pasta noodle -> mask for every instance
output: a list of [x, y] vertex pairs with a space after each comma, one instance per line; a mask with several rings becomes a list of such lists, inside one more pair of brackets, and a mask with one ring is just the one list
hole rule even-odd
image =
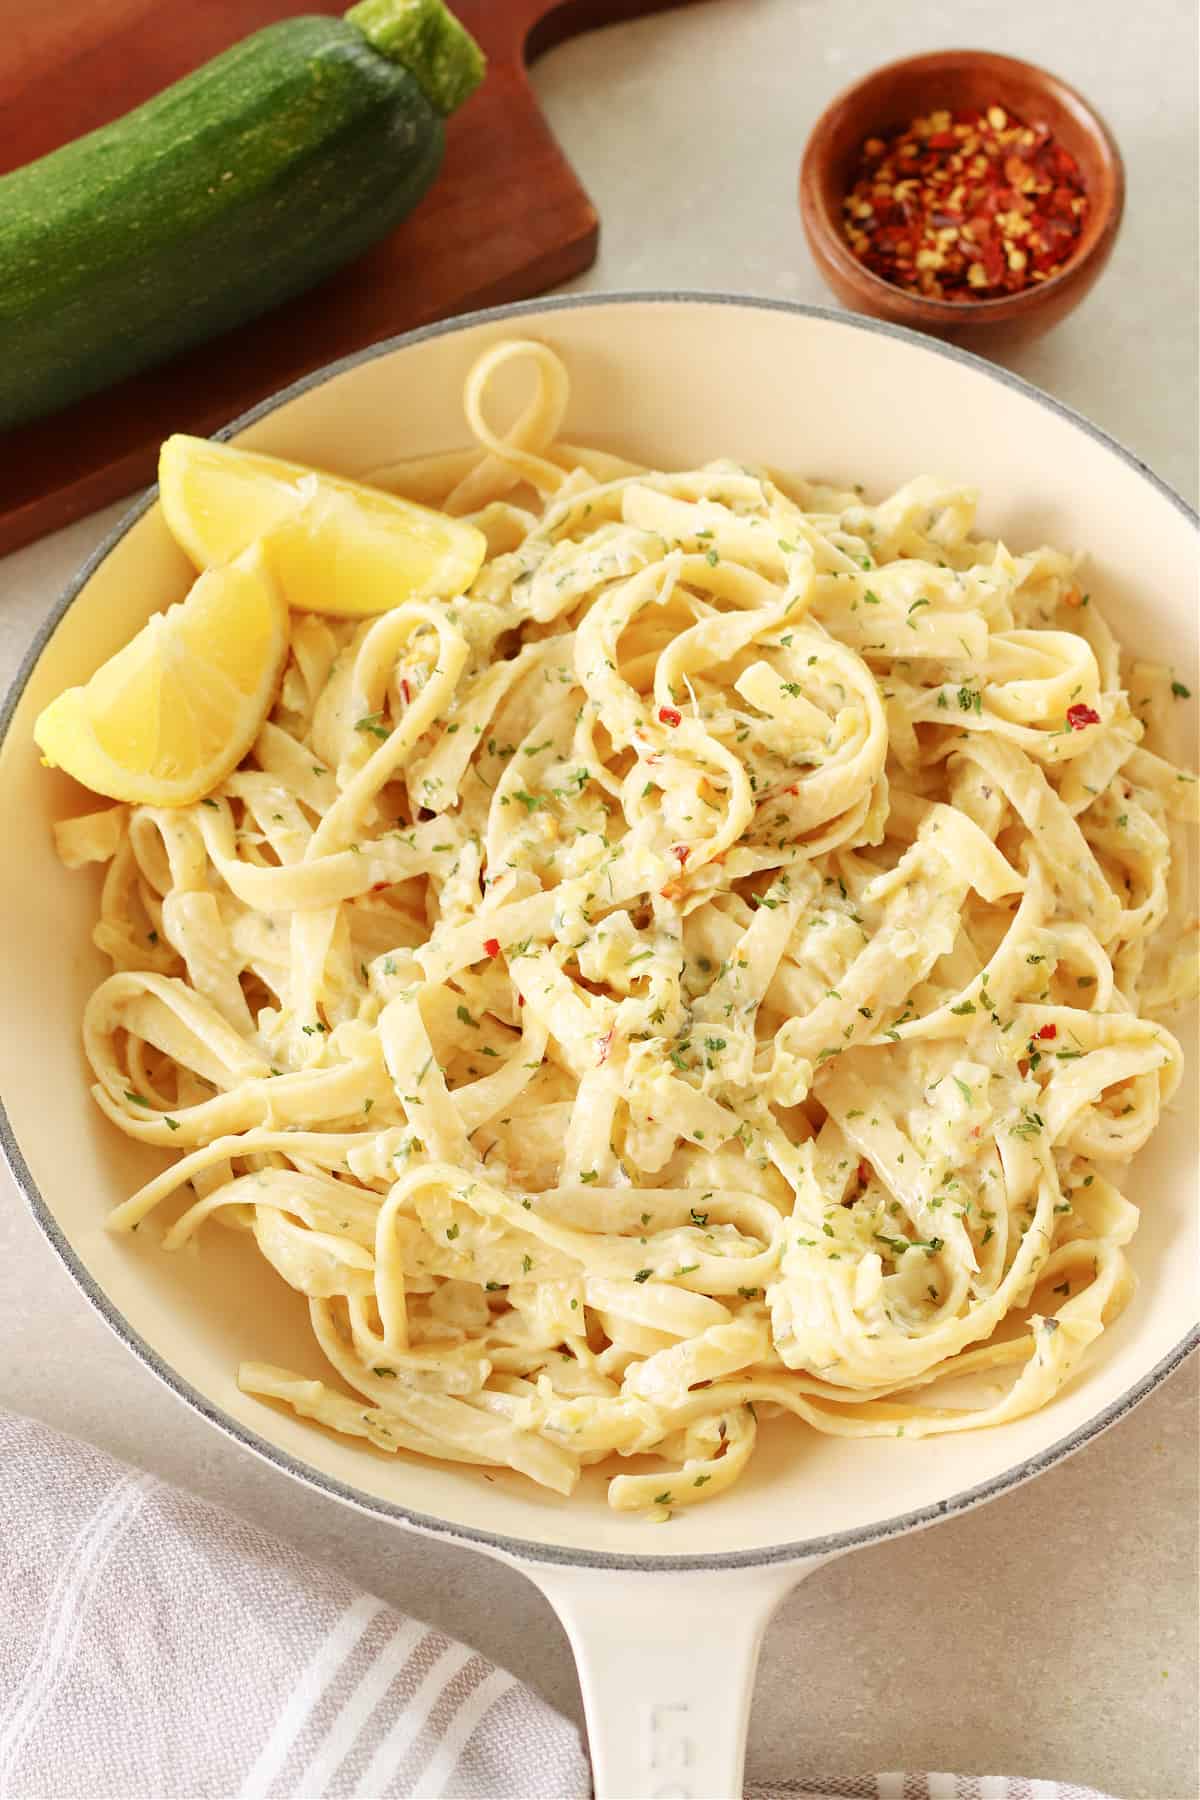
[[[728, 462], [667, 474], [560, 442], [568, 376], [544, 345], [506, 341], [479, 359], [465, 393], [477, 450], [375, 472], [376, 483], [473, 519], [490, 550], [470, 594], [408, 604], [363, 622], [297, 614], [279, 700], [245, 764], [194, 807], [112, 807], [58, 826], [65, 861], [107, 863], [96, 942], [114, 966], [87, 1005], [83, 1031], [99, 1106], [122, 1131], [179, 1158], [115, 1210], [112, 1228], [133, 1231], [172, 1195], [188, 1198], [163, 1237], [169, 1251], [222, 1226], [242, 1233], [307, 1304], [328, 1380], [245, 1361], [242, 1388], [377, 1448], [513, 1470], [568, 1495], [587, 1464], [631, 1458], [607, 1489], [614, 1508], [667, 1510], [716, 1497], [744, 1472], [762, 1419], [787, 1412], [823, 1433], [924, 1436], [1010, 1420], [1048, 1402], [1127, 1298], [1137, 1209], [1114, 1185], [1179, 1082], [1180, 1049], [1155, 1016], [1196, 993], [1195, 921], [1185, 859], [1198, 788], [1165, 754], [1170, 677], [1125, 659], [1067, 555], [976, 538], [972, 493], [920, 477], [880, 503]], [[515, 359], [533, 365], [535, 396], [507, 434], [494, 424], [494, 375]]]

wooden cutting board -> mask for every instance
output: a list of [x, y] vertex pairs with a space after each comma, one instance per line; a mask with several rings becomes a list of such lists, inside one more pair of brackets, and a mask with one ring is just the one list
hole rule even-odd
[[[484, 85], [448, 122], [446, 160], [436, 183], [414, 213], [382, 243], [317, 288], [248, 325], [46, 419], [0, 433], [0, 554], [154, 480], [158, 443], [173, 430], [205, 434], [303, 373], [391, 334], [464, 311], [538, 294], [583, 271], [594, 261], [599, 229], [596, 213], [543, 119], [525, 72], [528, 59], [582, 30], [679, 4], [684, 0], [452, 0], [453, 8], [484, 48], [490, 65]], [[0, 174], [27, 162], [123, 113], [251, 31], [298, 12], [338, 13], [344, 5], [282, 0], [0, 0]]]

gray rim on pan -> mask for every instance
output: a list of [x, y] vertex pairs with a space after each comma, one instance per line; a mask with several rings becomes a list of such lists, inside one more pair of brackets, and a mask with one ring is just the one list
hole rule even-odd
[[[1055, 1465], [1125, 1415], [1200, 1344], [1200, 1324], [1193, 1327], [1165, 1358], [1115, 1401], [1045, 1450], [988, 1481], [930, 1505], [870, 1526], [754, 1550], [672, 1557], [580, 1550], [507, 1536], [451, 1522], [363, 1492], [286, 1453], [221, 1410], [181, 1377], [133, 1328], [94, 1279], [60, 1229], [25, 1162], [0, 1095], [0, 1149], [37, 1222], [81, 1290], [120, 1339], [175, 1395], [245, 1448], [296, 1479], [365, 1512], [438, 1536], [528, 1561], [562, 1566], [671, 1572], [707, 1569], [734, 1569], [801, 1561], [879, 1542], [954, 1515], [1003, 1494]], [[732, 306], [811, 317], [851, 329], [891, 336], [933, 355], [960, 362], [1013, 389], [1072, 423], [1133, 468], [1196, 527], [1198, 514], [1139, 458], [1079, 413], [1009, 371], [971, 353], [898, 326], [824, 307], [716, 292], [635, 291], [576, 295], [521, 302], [463, 315], [387, 339], [311, 373], [252, 408], [213, 435], [225, 439], [335, 375], [403, 347], [482, 324], [603, 304], [687, 304]], [[150, 488], [120, 520], [71, 581], [39, 630], [0, 709], [0, 750], [31, 674], [46, 644], [97, 567], [157, 498], [157, 486]]]

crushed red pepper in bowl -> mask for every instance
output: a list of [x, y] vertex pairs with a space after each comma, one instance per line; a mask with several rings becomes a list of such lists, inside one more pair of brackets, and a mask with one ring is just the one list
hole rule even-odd
[[1044, 124], [1029, 124], [998, 104], [962, 113], [936, 109], [888, 135], [865, 139], [854, 182], [843, 201], [843, 232], [854, 254], [864, 267], [894, 286], [931, 299], [972, 303], [1018, 293], [1044, 283], [1065, 268], [1078, 243], [1088, 209], [1088, 196], [1079, 164]]

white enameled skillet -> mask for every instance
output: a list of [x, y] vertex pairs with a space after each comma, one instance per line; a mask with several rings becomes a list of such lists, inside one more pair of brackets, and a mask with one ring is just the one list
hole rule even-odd
[[[302, 1304], [235, 1234], [212, 1232], [201, 1256], [165, 1256], [150, 1239], [106, 1235], [104, 1214], [156, 1166], [155, 1157], [113, 1131], [91, 1103], [78, 1035], [83, 1000], [103, 970], [89, 940], [98, 884], [56, 864], [49, 822], [81, 805], [78, 789], [40, 767], [30, 731], [37, 711], [66, 685], [84, 679], [189, 577], [150, 493], [137, 504], [53, 608], [0, 716], [0, 800], [5, 866], [0, 892], [0, 1137], [13, 1171], [41, 1226], [87, 1297], [124, 1341], [187, 1405], [299, 1481], [360, 1508], [508, 1561], [538, 1583], [563, 1618], [579, 1660], [599, 1796], [724, 1797], [739, 1793], [752, 1672], [764, 1624], [780, 1598], [822, 1560], [961, 1511], [1041, 1472], [1121, 1416], [1177, 1365], [1197, 1340], [1195, 1111], [1182, 1104], [1138, 1162], [1128, 1186], [1144, 1213], [1133, 1251], [1139, 1292], [1078, 1379], [1043, 1412], [996, 1430], [920, 1441], [839, 1441], [782, 1421], [765, 1428], [749, 1475], [729, 1496], [660, 1524], [611, 1513], [595, 1473], [565, 1502], [518, 1478], [377, 1455], [239, 1393], [234, 1371], [243, 1356], [321, 1373]], [[547, 300], [468, 317], [385, 343], [296, 384], [229, 428], [247, 444], [347, 473], [463, 443], [462, 378], [480, 349], [507, 335], [537, 335], [566, 358], [573, 388], [565, 435], [670, 468], [726, 454], [881, 492], [919, 472], [938, 473], [981, 489], [981, 526], [1019, 548], [1045, 541], [1088, 552], [1087, 582], [1122, 638], [1167, 661], [1189, 656], [1196, 629], [1196, 524], [1188, 508], [1131, 455], [1070, 411], [999, 369], [891, 326], [796, 306], [723, 296], [656, 294]]]

